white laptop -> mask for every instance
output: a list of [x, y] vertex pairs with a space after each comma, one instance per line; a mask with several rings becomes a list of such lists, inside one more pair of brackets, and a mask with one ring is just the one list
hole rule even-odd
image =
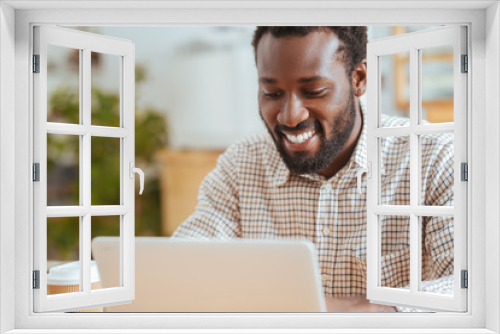
[[[154, 238], [137, 237], [135, 249], [135, 299], [132, 303], [104, 308], [108, 312], [324, 312], [326, 308], [315, 248], [311, 242], [294, 240], [269, 240], [235, 239], [231, 241], [202, 241], [189, 239], [167, 238], [158, 237]], [[119, 237], [97, 237], [92, 240], [92, 257], [97, 261], [103, 287], [119, 287]]]

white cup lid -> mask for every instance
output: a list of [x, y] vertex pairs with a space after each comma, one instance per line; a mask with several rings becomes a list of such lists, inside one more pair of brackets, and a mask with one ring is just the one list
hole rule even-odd
[[[80, 281], [80, 262], [78, 261], [67, 263], [50, 268], [49, 272], [47, 276], [47, 284], [52, 285], [79, 285]], [[91, 283], [100, 281], [100, 276], [97, 264], [95, 261], [91, 261]]]

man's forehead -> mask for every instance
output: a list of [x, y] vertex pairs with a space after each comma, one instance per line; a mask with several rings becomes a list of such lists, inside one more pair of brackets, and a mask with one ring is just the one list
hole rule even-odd
[[259, 73], [271, 72], [280, 69], [292, 71], [310, 72], [312, 73], [319, 68], [329, 66], [334, 62], [341, 61], [343, 47], [336, 34], [333, 31], [319, 30], [310, 33], [304, 36], [288, 36], [276, 38], [270, 33], [265, 33], [259, 43], [257, 50], [257, 66]]

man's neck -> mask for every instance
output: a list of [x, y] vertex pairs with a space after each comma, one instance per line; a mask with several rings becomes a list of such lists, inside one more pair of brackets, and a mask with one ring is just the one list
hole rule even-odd
[[348, 163], [357, 145], [359, 138], [361, 134], [363, 124], [363, 120], [362, 113], [358, 98], [355, 101], [355, 106], [357, 111], [353, 129], [349, 138], [343, 148], [328, 167], [318, 173], [328, 179], [333, 176]]

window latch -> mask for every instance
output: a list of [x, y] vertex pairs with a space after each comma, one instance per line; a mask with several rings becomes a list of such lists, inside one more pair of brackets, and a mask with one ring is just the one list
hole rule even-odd
[[139, 168], [134, 167], [134, 163], [132, 160], [129, 164], [129, 177], [132, 179], [134, 179], [134, 173], [135, 173], [139, 174], [140, 178], [140, 190], [139, 194], [143, 195], [142, 194], [144, 187], [144, 172]]
[[366, 168], [362, 168], [358, 171], [356, 175], [357, 177], [357, 189], [359, 194], [362, 194], [363, 192], [361, 187], [362, 183], [362, 176], [365, 172], [367, 174], [367, 178], [371, 179], [371, 162], [368, 162], [368, 167]]

